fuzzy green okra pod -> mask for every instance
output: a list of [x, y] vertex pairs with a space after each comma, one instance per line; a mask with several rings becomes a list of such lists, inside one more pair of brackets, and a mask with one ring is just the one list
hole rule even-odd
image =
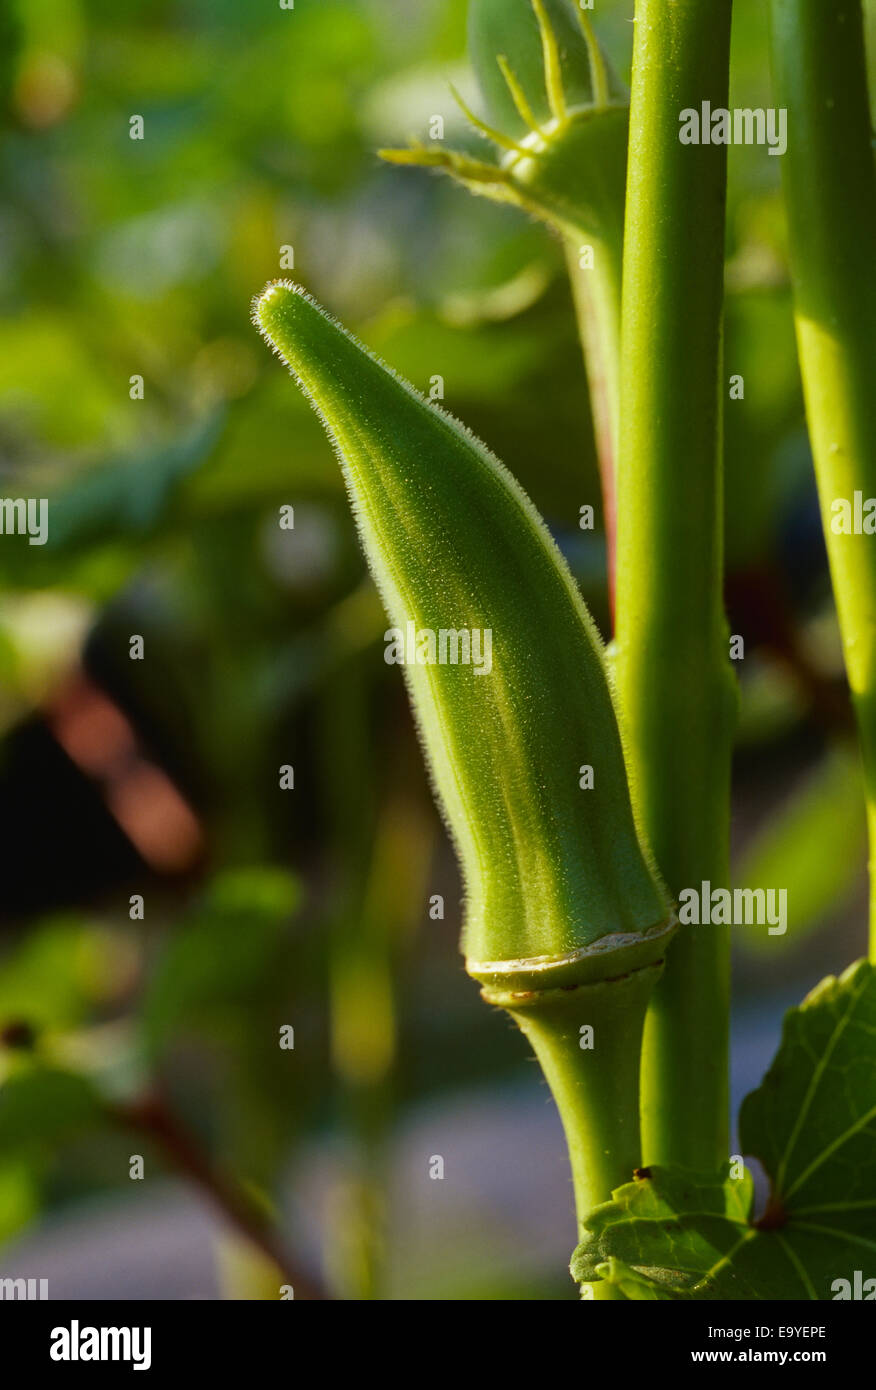
[[[580, 1212], [605, 1197], [639, 1160], [637, 1076], [643, 1011], [675, 919], [637, 837], [600, 640], [563, 559], [530, 501], [504, 467], [467, 430], [383, 366], [297, 287], [280, 281], [269, 286], [255, 305], [255, 321], [316, 407], [337, 450], [368, 561], [391, 623], [386, 654], [401, 658], [436, 793], [458, 852], [467, 895], [463, 945], [467, 966], [490, 1001], [510, 1009], [532, 1041], [551, 1083], [569, 1136]], [[580, 1045], [585, 1024], [595, 1032], [592, 1051]]]

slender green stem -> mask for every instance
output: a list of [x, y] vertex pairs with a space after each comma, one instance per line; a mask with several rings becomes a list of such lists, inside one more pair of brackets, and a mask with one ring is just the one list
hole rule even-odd
[[580, 267], [580, 241], [566, 238], [566, 256], [587, 376], [603, 502], [609, 584], [613, 605], [615, 584], [616, 516], [616, 488], [615, 483], [620, 397], [620, 347], [622, 256], [622, 236], [621, 232], [617, 237], [588, 238], [594, 252], [594, 266], [589, 269]]
[[[588, 1212], [609, 1198], [614, 1189], [631, 1180], [641, 1154], [639, 1110], [639, 1068], [641, 1041], [647, 1003], [661, 968], [658, 963], [617, 978], [575, 988], [540, 989], [529, 993], [510, 993], [485, 989], [484, 998], [507, 1009], [531, 1044], [554, 1096], [564, 1130], [570, 1159], [580, 1239]], [[599, 1302], [615, 1297], [609, 1285], [597, 1283], [589, 1287], [591, 1296]]]
[[[731, 0], [637, 0], [633, 67], [622, 316], [622, 366], [618, 484], [616, 669], [635, 809], [672, 896], [705, 880], [720, 886], [728, 881], [729, 778], [735, 698], [722, 602], [722, 498], [720, 390], [726, 147], [712, 144], [687, 145], [680, 143], [680, 113], [687, 108], [727, 107]], [[643, 1064], [644, 1161], [708, 1167], [726, 1158], [728, 1141], [729, 933], [721, 926], [682, 927], [669, 953], [646, 1025]]]
[[860, 495], [860, 507], [876, 495], [876, 391], [873, 379], [873, 356], [876, 343], [876, 282], [872, 273], [876, 243], [876, 184], [871, 143], [862, 7], [860, 0], [772, 0], [773, 67], [777, 105], [787, 110], [788, 150], [782, 161], [788, 221], [798, 343], [810, 435], [847, 670], [861, 738], [870, 844], [870, 954], [876, 960], [876, 535], [846, 533], [837, 503], [847, 502], [854, 523], [855, 493]]

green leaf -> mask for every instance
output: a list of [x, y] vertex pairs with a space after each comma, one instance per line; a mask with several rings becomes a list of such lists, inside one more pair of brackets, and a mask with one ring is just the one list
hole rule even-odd
[[[254, 319], [316, 407], [336, 447], [367, 558], [391, 621], [386, 656], [400, 656], [437, 791], [458, 849], [469, 896], [464, 945], [473, 975], [497, 979], [497, 961], [528, 971], [560, 958], [577, 979], [618, 972], [618, 953], [605, 965], [608, 944], [627, 950], [625, 969], [661, 956], [668, 908], [635, 834], [618, 731], [598, 635], [555, 544], [534, 508], [507, 471], [472, 434], [384, 367], [297, 287], [282, 281], [269, 286], [257, 303]], [[479, 636], [480, 660], [439, 659], [438, 634], [454, 631]], [[421, 661], [409, 661], [408, 632], [432, 634], [434, 653], [422, 639]], [[594, 787], [582, 790], [579, 781], [583, 764], [594, 768]]]
[[780, 1050], [760, 1088], [745, 1098], [739, 1115], [743, 1149], [758, 1156], [774, 1180], [773, 1204], [780, 1202], [789, 1214], [820, 1220], [815, 1214], [839, 1206], [843, 1213], [829, 1219], [834, 1232], [860, 1232], [865, 1221], [876, 1235], [876, 967], [864, 960], [850, 967], [839, 979], [828, 977], [809, 995], [800, 1008], [788, 1011]]
[[222, 417], [217, 411], [199, 422], [179, 438], [165, 443], [159, 448], [151, 448], [134, 457], [104, 464], [90, 471], [75, 482], [52, 503], [49, 543], [53, 551], [79, 549], [129, 534], [139, 536], [153, 533], [162, 522], [182, 483], [205, 462], [219, 437]]
[[0, 1027], [21, 1019], [37, 1030], [70, 1028], [77, 1025], [112, 992], [118, 978], [124, 979], [130, 966], [128, 944], [121, 935], [74, 918], [53, 916], [35, 924], [14, 953], [3, 960], [0, 969]]
[[842, 1279], [853, 1286], [855, 1271], [876, 1270], [876, 968], [865, 960], [849, 968], [841, 978], [829, 977], [786, 1017], [781, 1047], [761, 1086], [744, 1100], [739, 1120], [742, 1150], [759, 1158], [771, 1180], [771, 1194], [764, 1214], [753, 1220], [751, 1179], [730, 1177], [731, 1167], [714, 1177], [656, 1168], [614, 1192], [612, 1201], [596, 1208], [585, 1221], [587, 1235], [572, 1257], [572, 1273], [580, 1283], [607, 1278], [629, 1299], [750, 1300], [777, 1299], [829, 1300], [843, 1295]]
[[104, 546], [117, 552], [127, 544], [139, 543], [161, 534], [178, 502], [183, 485], [208, 460], [219, 438], [223, 414], [217, 409], [178, 437], [128, 456], [107, 461], [87, 470], [49, 498], [48, 539], [46, 545], [0, 549], [0, 576], [5, 586], [18, 588], [35, 587], [51, 583], [70, 584], [70, 561]]
[[36, 1151], [42, 1153], [68, 1141], [103, 1121], [103, 1112], [97, 1092], [87, 1079], [76, 1074], [46, 1066], [28, 1064], [7, 1078], [0, 1087], [0, 1157]]

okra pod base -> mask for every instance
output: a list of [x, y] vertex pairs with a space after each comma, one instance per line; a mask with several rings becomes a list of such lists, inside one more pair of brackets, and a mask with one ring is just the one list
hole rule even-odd
[[[564, 1129], [572, 1172], [579, 1233], [593, 1208], [610, 1199], [613, 1190], [630, 1180], [642, 1161], [639, 1109], [639, 1076], [645, 1013], [654, 987], [662, 971], [663, 955], [676, 926], [674, 919], [614, 950], [579, 952], [577, 962], [564, 958], [534, 970], [531, 962], [508, 962], [492, 967], [492, 978], [482, 982], [482, 997], [489, 1003], [507, 1010], [530, 1042], [554, 1097]], [[615, 1296], [607, 1286], [596, 1284], [585, 1287], [584, 1295], [600, 1301]], [[634, 961], [638, 951], [639, 962], [626, 970], [621, 962]], [[589, 978], [573, 977], [583, 967]], [[468, 963], [469, 973], [485, 968]], [[598, 963], [602, 969], [601, 978], [593, 974]], [[526, 963], [528, 970], [513, 969]]]
[[531, 992], [542, 993], [610, 981], [662, 961], [667, 947], [677, 928], [677, 918], [672, 914], [664, 920], [645, 931], [616, 932], [604, 935], [586, 945], [559, 956], [542, 956], [493, 962], [466, 961], [466, 971], [483, 986], [482, 993], [489, 1001], [508, 1008], [513, 1000], [524, 999]]

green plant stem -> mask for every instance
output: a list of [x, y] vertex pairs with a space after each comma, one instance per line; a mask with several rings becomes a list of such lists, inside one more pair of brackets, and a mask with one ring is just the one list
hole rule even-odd
[[616, 466], [620, 397], [620, 354], [622, 255], [622, 233], [615, 237], [587, 238], [594, 251], [593, 269], [583, 269], [580, 264], [581, 239], [566, 238], [566, 258], [587, 375], [602, 493], [610, 593], [613, 603], [615, 583], [616, 501]]
[[[587, 1215], [596, 1206], [609, 1199], [613, 1190], [630, 1180], [640, 1160], [639, 1081], [640, 1047], [647, 1003], [661, 968], [659, 963], [592, 985], [512, 993], [485, 988], [483, 998], [508, 1010], [532, 1046], [553, 1094], [565, 1132], [572, 1174], [580, 1240]], [[607, 1283], [594, 1283], [589, 1291], [597, 1302], [618, 1297]], [[592, 1046], [582, 1046], [582, 1026], [592, 1027]]]
[[[639, 0], [636, 10], [624, 263], [621, 405], [618, 487], [616, 671], [636, 814], [672, 896], [707, 879], [715, 886], [728, 884], [729, 782], [735, 701], [722, 601], [722, 483], [720, 390], [726, 147], [680, 144], [680, 111], [709, 100], [713, 107], [727, 107], [731, 0]], [[727, 929], [719, 926], [680, 927], [646, 1022], [643, 1062], [644, 1162], [710, 1167], [728, 1156], [729, 939]]]
[[870, 955], [876, 960], [876, 535], [834, 534], [832, 506], [835, 499], [876, 498], [876, 391], [873, 379], [873, 356], [876, 345], [876, 282], [872, 273], [876, 243], [876, 187], [871, 140], [862, 6], [859, 0], [771, 0], [772, 54], [776, 102], [788, 112], [788, 149], [782, 161], [795, 306], [795, 318], [807, 416], [848, 677], [861, 740], [870, 846]]

